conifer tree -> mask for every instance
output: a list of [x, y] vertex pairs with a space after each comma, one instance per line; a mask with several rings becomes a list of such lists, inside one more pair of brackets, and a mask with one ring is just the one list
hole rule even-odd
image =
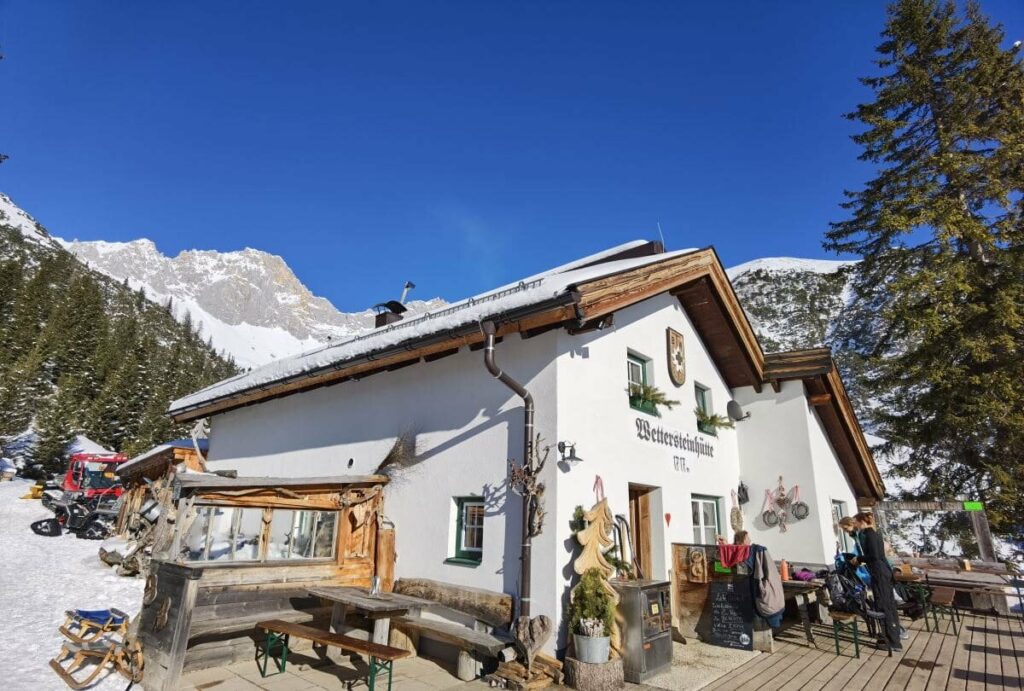
[[58, 392], [43, 406], [36, 420], [36, 441], [32, 451], [32, 457], [35, 462], [42, 465], [43, 471], [47, 473], [60, 472], [66, 465], [68, 447], [77, 435], [75, 402], [68, 389], [59, 388]]
[[891, 6], [876, 61], [881, 74], [863, 79], [875, 97], [847, 116], [864, 127], [853, 139], [864, 149], [860, 158], [874, 165], [875, 175], [862, 190], [847, 193], [848, 219], [833, 224], [825, 244], [830, 250], [861, 255], [853, 283], [865, 328], [858, 346], [865, 389], [880, 403], [873, 413], [878, 433], [889, 441], [885, 452], [903, 446], [910, 454], [895, 466], [906, 477], [922, 477], [921, 495], [975, 497], [986, 501], [994, 530], [1018, 531], [1024, 511], [1024, 259], [1024, 73], [1017, 44], [1006, 47], [1001, 27], [991, 25], [974, 2], [958, 12], [955, 3], [935, 0], [899, 0]]

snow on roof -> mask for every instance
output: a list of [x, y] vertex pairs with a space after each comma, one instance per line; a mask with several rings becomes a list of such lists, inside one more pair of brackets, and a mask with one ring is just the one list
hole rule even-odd
[[798, 271], [818, 273], [834, 273], [843, 267], [857, 263], [855, 261], [845, 260], [832, 260], [785, 257], [756, 259], [725, 270], [729, 279], [733, 280], [742, 274], [758, 270], [771, 271]]
[[80, 453], [97, 454], [109, 454], [113, 453], [111, 450], [83, 435], [77, 435], [67, 448], [67, 453], [72, 454]]
[[281, 359], [218, 383], [172, 402], [169, 411], [179, 411], [271, 384], [284, 379], [335, 365], [407, 342], [416, 340], [482, 321], [513, 310], [542, 303], [565, 294], [572, 285], [683, 255], [695, 251], [691, 249], [587, 265], [640, 245], [644, 241], [634, 241], [574, 261], [482, 294], [391, 324], [341, 342], [329, 344], [297, 355]]
[[173, 447], [169, 444], [160, 444], [159, 446], [155, 446], [151, 449], [140, 454], [134, 458], [118, 466], [116, 471], [118, 475], [126, 475], [134, 468], [140, 465], [149, 459]]
[[[141, 454], [118, 466], [116, 472], [120, 475], [124, 475], [128, 471], [141, 464], [148, 459], [158, 455], [165, 451], [176, 448], [195, 448], [192, 439], [178, 439], [156, 446]], [[200, 449], [204, 454], [208, 449], [208, 439], [198, 439]]]

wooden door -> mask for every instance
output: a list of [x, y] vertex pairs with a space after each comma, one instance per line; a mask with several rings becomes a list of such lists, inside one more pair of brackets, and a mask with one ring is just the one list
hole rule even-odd
[[633, 558], [634, 563], [644, 578], [649, 578], [652, 572], [651, 549], [651, 532], [650, 489], [648, 488], [630, 485], [629, 492], [630, 526], [634, 553]]

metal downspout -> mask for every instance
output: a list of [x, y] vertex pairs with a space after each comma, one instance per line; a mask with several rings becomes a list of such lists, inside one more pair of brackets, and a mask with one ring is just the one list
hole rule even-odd
[[[532, 395], [520, 384], [505, 373], [496, 365], [494, 354], [495, 348], [496, 326], [492, 321], [481, 322], [481, 329], [485, 336], [484, 361], [487, 370], [497, 379], [523, 399], [524, 405], [524, 439], [523, 443], [524, 455], [522, 462], [524, 468], [531, 467], [533, 458], [534, 428], [534, 404]], [[530, 582], [532, 539], [530, 535], [528, 496], [524, 493], [522, 499], [522, 531], [520, 585], [520, 616], [530, 617]]]

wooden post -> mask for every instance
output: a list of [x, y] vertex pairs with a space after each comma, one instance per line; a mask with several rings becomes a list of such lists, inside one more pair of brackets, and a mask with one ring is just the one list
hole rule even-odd
[[968, 512], [978, 545], [981, 560], [992, 562], [996, 561], [996, 554], [987, 516], [984, 511], [973, 511]]
[[885, 506], [881, 503], [875, 507], [874, 513], [878, 529], [884, 539], [891, 539], [888, 534], [888, 518]]
[[331, 621], [331, 630], [336, 633], [343, 634], [348, 630], [345, 622], [347, 611], [347, 606], [344, 604], [336, 601], [333, 606]]

